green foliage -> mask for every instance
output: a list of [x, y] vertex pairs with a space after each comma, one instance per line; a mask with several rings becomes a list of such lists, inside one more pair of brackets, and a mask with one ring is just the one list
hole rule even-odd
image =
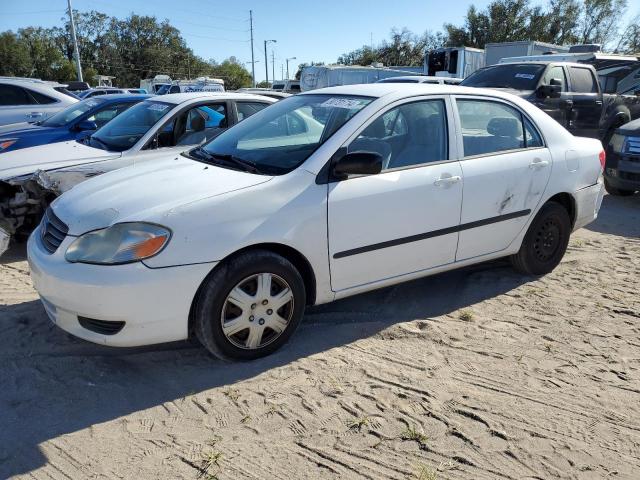
[[[121, 20], [96, 11], [84, 12], [75, 11], [74, 16], [81, 60], [85, 81], [95, 84], [95, 74], [115, 76], [114, 85], [134, 87], [139, 85], [140, 79], [152, 77], [158, 74], [169, 74], [173, 79], [195, 78], [201, 75], [225, 79], [226, 88], [230, 90], [251, 85], [251, 77], [248, 71], [232, 57], [218, 64], [214, 61], [208, 62], [194, 54], [178, 30], [170, 24], [168, 20], [159, 21], [156, 17], [133, 15]], [[73, 49], [68, 19], [65, 15], [62, 19], [61, 26], [48, 29], [30, 27], [13, 32], [9, 31], [0, 33], [0, 75], [32, 76], [48, 80], [66, 81], [76, 78]]]
[[473, 5], [469, 8], [463, 26], [448, 24], [444, 26], [448, 39], [447, 44], [453, 46], [467, 46], [481, 48], [487, 43], [526, 40], [535, 40], [557, 44], [592, 43], [599, 43], [606, 46], [611, 44], [618, 31], [619, 21], [626, 9], [628, 0], [552, 0], [544, 7], [531, 5], [531, 0], [494, 0], [483, 11], [479, 11]]

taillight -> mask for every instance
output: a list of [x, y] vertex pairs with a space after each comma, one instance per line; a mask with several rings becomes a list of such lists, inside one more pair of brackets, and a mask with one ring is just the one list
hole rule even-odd
[[602, 150], [599, 155], [600, 165], [601, 163], [601, 168], [604, 170], [606, 162], [606, 154], [605, 150]]

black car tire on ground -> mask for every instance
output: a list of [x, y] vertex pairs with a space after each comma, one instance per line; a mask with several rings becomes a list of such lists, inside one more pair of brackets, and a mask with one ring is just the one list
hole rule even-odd
[[566, 208], [558, 203], [551, 201], [543, 205], [531, 224], [525, 236], [519, 252], [509, 258], [515, 270], [525, 274], [541, 275], [551, 272], [560, 262], [567, 248], [571, 231], [571, 221]]
[[630, 196], [636, 193], [632, 190], [628, 190], [620, 189], [614, 187], [610, 185], [610, 184], [605, 177], [604, 183], [605, 189], [610, 195], [617, 196]]
[[[306, 295], [304, 281], [295, 266], [282, 256], [266, 250], [255, 250], [238, 255], [220, 265], [207, 277], [200, 290], [194, 309], [194, 326], [196, 337], [209, 352], [218, 358], [227, 359], [249, 360], [265, 356], [275, 351], [288, 341], [298, 326], [303, 316], [306, 303]], [[250, 276], [269, 273], [287, 284], [293, 295], [293, 302], [288, 313], [288, 325], [272, 342], [257, 348], [242, 348], [233, 344], [223, 331], [222, 320], [227, 303], [227, 298], [233, 289]]]

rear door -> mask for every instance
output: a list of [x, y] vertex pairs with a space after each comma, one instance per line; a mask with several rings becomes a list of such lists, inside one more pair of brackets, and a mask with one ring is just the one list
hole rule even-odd
[[530, 119], [521, 111], [511, 104], [501, 100], [478, 97], [457, 96], [455, 100], [461, 132], [461, 148], [464, 154], [461, 164], [464, 181], [464, 195], [456, 260], [460, 261], [504, 250], [509, 246], [526, 224], [531, 214], [535, 212], [547, 185], [551, 170], [551, 156], [538, 130]]
[[559, 65], [551, 65], [545, 72], [540, 81], [539, 85], [550, 85], [553, 78], [561, 81], [561, 94], [559, 98], [553, 98], [549, 97], [542, 99], [538, 99], [533, 103], [567, 129], [571, 130], [572, 100], [568, 90], [568, 83], [566, 73], [563, 67]]
[[0, 84], [0, 125], [19, 122], [34, 122], [43, 119], [43, 111], [37, 108], [38, 104], [28, 93], [25, 89], [15, 85], [5, 84]]
[[448, 99], [442, 96], [394, 104], [369, 121], [344, 147], [346, 151], [367, 151], [379, 153], [383, 158], [383, 171], [377, 175], [357, 176], [329, 184], [328, 196], [328, 222], [331, 280], [333, 291], [339, 291], [454, 262], [458, 236], [457, 230], [462, 200], [462, 183], [460, 165], [456, 158], [456, 144], [449, 141], [449, 132], [454, 131], [453, 124], [447, 112]]
[[570, 98], [572, 102], [572, 113], [571, 124], [569, 129], [574, 135], [595, 138], [599, 138], [599, 125], [603, 109], [603, 104], [598, 81], [591, 68], [576, 66], [569, 66], [571, 89]]

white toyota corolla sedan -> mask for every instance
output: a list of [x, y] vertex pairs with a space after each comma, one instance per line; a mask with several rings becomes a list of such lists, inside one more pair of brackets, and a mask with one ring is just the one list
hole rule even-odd
[[166, 159], [111, 172], [76, 186], [53, 203], [29, 241], [28, 254], [33, 281], [49, 316], [60, 328], [89, 341], [117, 346], [131, 346], [179, 340], [194, 335], [216, 356], [251, 359], [273, 352], [289, 339], [300, 322], [307, 305], [320, 304], [373, 289], [500, 257], [510, 257], [519, 272], [544, 275], [559, 264], [572, 231], [596, 219], [602, 198], [603, 147], [597, 140], [574, 137], [544, 112], [515, 96], [495, 91], [439, 85], [370, 84], [328, 88], [291, 97], [266, 108], [202, 146], [182, 154], [167, 154]]

